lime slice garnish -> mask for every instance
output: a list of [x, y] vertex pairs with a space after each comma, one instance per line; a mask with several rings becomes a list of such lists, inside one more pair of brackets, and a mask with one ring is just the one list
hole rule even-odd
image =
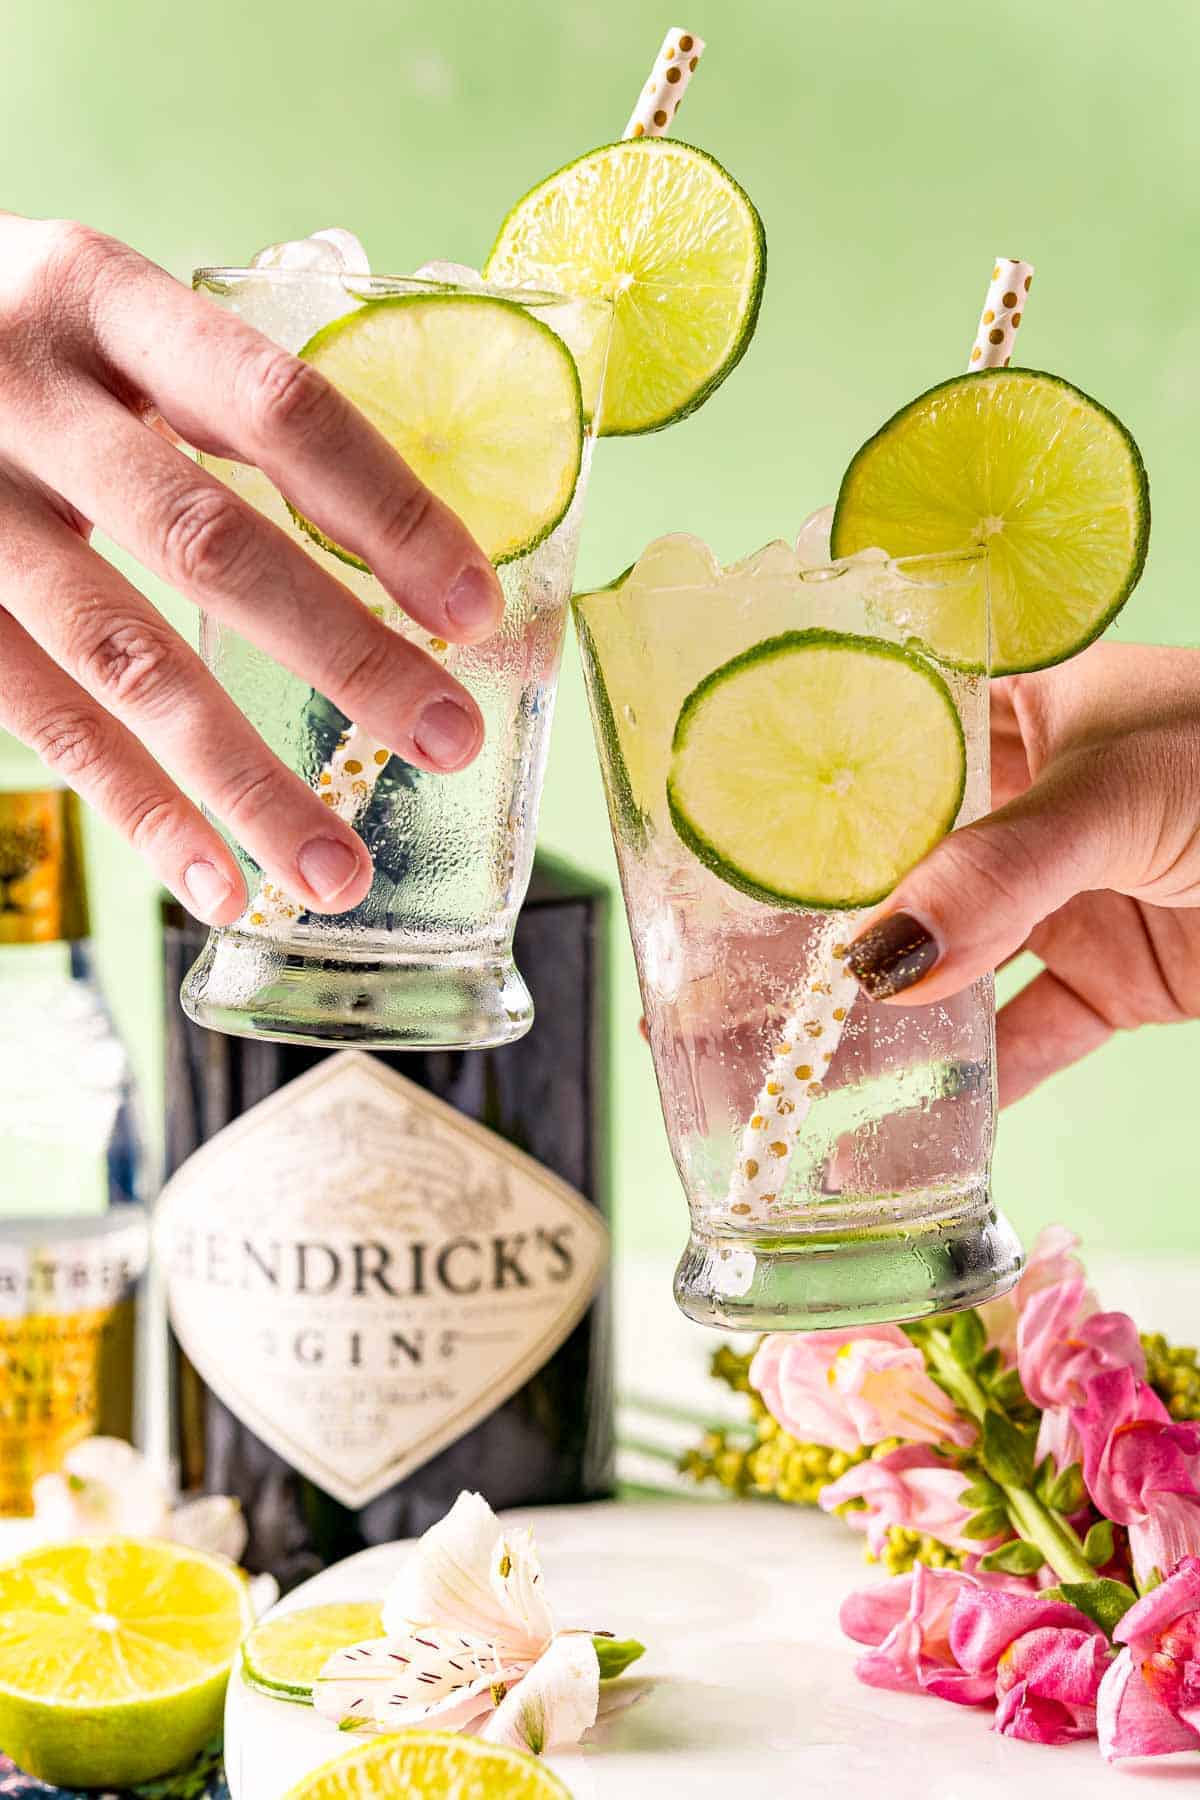
[[220, 1728], [229, 1671], [251, 1616], [247, 1585], [232, 1563], [166, 1542], [112, 1538], [65, 1543], [34, 1550], [0, 1567], [0, 1744], [23, 1770], [57, 1786], [112, 1789], [155, 1778], [188, 1762]]
[[383, 1635], [381, 1608], [373, 1603], [332, 1603], [295, 1610], [264, 1621], [252, 1630], [242, 1647], [242, 1675], [249, 1685], [276, 1698], [311, 1704], [313, 1682], [328, 1659], [337, 1651]]
[[[488, 295], [420, 294], [376, 300], [322, 328], [299, 353], [338, 387], [388, 440], [430, 490], [454, 510], [493, 563], [505, 563], [528, 553], [554, 530], [570, 506], [581, 468], [584, 426], [579, 374], [570, 352], [554, 331], [514, 302]], [[360, 568], [366, 565], [294, 514], [316, 543]]]
[[836, 909], [874, 905], [952, 827], [962, 801], [966, 772], [965, 741], [953, 698], [941, 677], [915, 653], [881, 639], [814, 629], [785, 633], [757, 644], [710, 673], [689, 695], [677, 717], [668, 782], [668, 800], [675, 829], [691, 850], [722, 880], [769, 904]]
[[409, 1730], [364, 1742], [314, 1771], [291, 1789], [284, 1800], [385, 1800], [479, 1800], [570, 1800], [569, 1791], [557, 1776], [534, 1757], [508, 1747], [488, 1744], [467, 1736], [417, 1730]]
[[[843, 478], [832, 527], [832, 553], [839, 558], [876, 546], [896, 557], [948, 551], [980, 541], [988, 545], [992, 625], [991, 674], [1002, 675], [1049, 666], [1076, 653], [1100, 634], [1125, 602], [1141, 575], [1148, 545], [1150, 518], [1148, 481], [1136, 443], [1118, 419], [1070, 384], [1051, 375], [1020, 369], [998, 369], [956, 378], [922, 395], [896, 414], [855, 456]], [[913, 631], [940, 659], [963, 667], [978, 666], [979, 620], [970, 610], [968, 586], [962, 607], [930, 605], [911, 621]]]
[[663, 138], [641, 138], [598, 148], [550, 176], [519, 201], [505, 220], [485, 267], [488, 279], [501, 284], [538, 286], [613, 302], [614, 322], [600, 416], [601, 435], [625, 435], [655, 431], [695, 411], [737, 365], [754, 333], [765, 275], [766, 247], [762, 222], [745, 192], [711, 156], [685, 144]]

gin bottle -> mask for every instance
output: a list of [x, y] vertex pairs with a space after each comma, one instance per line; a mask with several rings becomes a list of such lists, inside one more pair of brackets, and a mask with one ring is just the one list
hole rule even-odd
[[363, 1546], [424, 1531], [467, 1486], [497, 1507], [593, 1499], [611, 1492], [612, 1418], [605, 1297], [603, 890], [562, 867], [540, 860], [517, 932], [517, 957], [533, 991], [538, 1016], [527, 1038], [498, 1050], [436, 1053], [337, 1051], [215, 1035], [187, 1021], [175, 996], [204, 936], [173, 903], [165, 911], [168, 1181], [158, 1205], [157, 1243], [178, 1350], [178, 1449], [185, 1488], [236, 1494], [250, 1527], [249, 1566], [272, 1571], [286, 1586]]

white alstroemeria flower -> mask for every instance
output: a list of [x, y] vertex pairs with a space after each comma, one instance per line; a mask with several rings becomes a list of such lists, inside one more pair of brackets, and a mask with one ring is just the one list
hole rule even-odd
[[59, 1471], [39, 1477], [33, 1485], [33, 1501], [36, 1525], [47, 1541], [94, 1535], [115, 1534], [142, 1537], [166, 1537], [170, 1535], [170, 1512], [167, 1492], [144, 1458], [130, 1444], [115, 1438], [95, 1437], [84, 1440], [66, 1453]]
[[596, 1721], [599, 1699], [599, 1665], [592, 1639], [584, 1633], [570, 1633], [557, 1636], [525, 1677], [509, 1691], [478, 1733], [482, 1738], [539, 1754], [551, 1748], [575, 1744]]
[[388, 1635], [334, 1654], [323, 1668], [312, 1693], [316, 1710], [343, 1725], [393, 1729], [416, 1725], [476, 1731], [482, 1736], [536, 1750], [574, 1743], [595, 1723], [599, 1696], [599, 1665], [593, 1641], [585, 1631], [556, 1634], [530, 1532], [504, 1527], [480, 1495], [463, 1492], [447, 1515], [427, 1531], [386, 1597], [382, 1616]]
[[495, 1644], [503, 1657], [531, 1662], [541, 1655], [553, 1634], [553, 1620], [544, 1595], [541, 1570], [529, 1531], [504, 1528], [481, 1495], [464, 1491], [446, 1516], [424, 1533], [412, 1557], [385, 1596], [383, 1626], [390, 1633], [429, 1623]]
[[167, 1534], [175, 1542], [238, 1562], [245, 1551], [249, 1536], [247, 1524], [239, 1502], [232, 1497], [221, 1495], [206, 1495], [178, 1504], [171, 1514]]
[[167, 1489], [144, 1456], [125, 1440], [98, 1436], [84, 1440], [67, 1452], [58, 1471], [38, 1478], [33, 1487], [35, 1527], [43, 1541], [59, 1541], [81, 1536], [110, 1535], [164, 1538], [238, 1562], [247, 1545], [248, 1532], [239, 1502], [226, 1496], [204, 1496], [171, 1508]]

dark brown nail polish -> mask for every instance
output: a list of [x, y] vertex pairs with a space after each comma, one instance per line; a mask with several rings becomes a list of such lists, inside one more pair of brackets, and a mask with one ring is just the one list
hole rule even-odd
[[937, 943], [927, 928], [909, 914], [900, 912], [880, 920], [851, 944], [846, 954], [847, 965], [867, 997], [873, 1000], [885, 999], [912, 986], [935, 965], [940, 953]]

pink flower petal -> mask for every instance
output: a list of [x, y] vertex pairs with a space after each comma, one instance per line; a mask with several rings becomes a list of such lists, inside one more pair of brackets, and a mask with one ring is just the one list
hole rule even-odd
[[1200, 1749], [1200, 1733], [1174, 1717], [1160, 1702], [1145, 1681], [1130, 1649], [1124, 1648], [1110, 1666], [1102, 1682], [1098, 1696], [1097, 1723], [1100, 1748], [1105, 1758], [1112, 1761], [1130, 1757], [1162, 1755]]
[[843, 1400], [834, 1388], [831, 1372], [839, 1351], [851, 1343], [866, 1342], [897, 1348], [911, 1348], [905, 1334], [896, 1326], [881, 1325], [799, 1334], [770, 1334], [762, 1341], [752, 1363], [749, 1378], [773, 1416], [786, 1432], [800, 1440], [852, 1452], [863, 1443]]
[[1170, 1492], [1157, 1492], [1148, 1496], [1149, 1509], [1144, 1516], [1131, 1522], [1128, 1527], [1129, 1545], [1135, 1576], [1139, 1584], [1147, 1583], [1156, 1571], [1161, 1578], [1164, 1572], [1175, 1569], [1184, 1559], [1200, 1557], [1200, 1497]]
[[880, 1644], [908, 1613], [913, 1575], [909, 1573], [852, 1592], [842, 1603], [839, 1613], [839, 1625], [844, 1634], [857, 1642], [874, 1646]]
[[1200, 1611], [1200, 1555], [1187, 1557], [1173, 1573], [1149, 1594], [1137, 1602], [1124, 1616], [1113, 1634], [1119, 1643], [1145, 1643], [1153, 1640], [1179, 1618], [1189, 1613]]
[[965, 1588], [957, 1599], [949, 1634], [950, 1646], [958, 1664], [973, 1674], [996, 1670], [1002, 1656], [1014, 1641], [1033, 1631], [1049, 1627], [1077, 1629], [1082, 1635], [1104, 1637], [1101, 1628], [1072, 1606], [1062, 1601], [1046, 1600], [1037, 1591], [1025, 1594], [978, 1587]]

